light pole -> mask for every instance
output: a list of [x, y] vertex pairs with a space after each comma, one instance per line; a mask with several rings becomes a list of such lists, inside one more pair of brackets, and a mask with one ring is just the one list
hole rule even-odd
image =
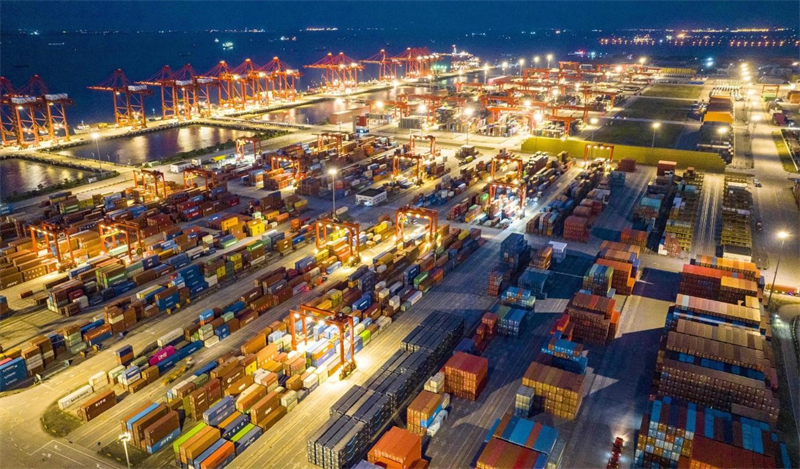
[[467, 118], [467, 122], [465, 127], [466, 141], [466, 145], [469, 145], [469, 125], [470, 127], [469, 118], [473, 115], [473, 111], [474, 112], [472, 108], [465, 108], [464, 113]]
[[660, 127], [660, 122], [654, 122], [652, 125], [653, 132], [652, 136], [651, 149], [651, 154], [654, 149], [654, 144], [655, 140], [656, 132]]
[[335, 168], [330, 168], [327, 173], [332, 176], [332, 208], [333, 206], [332, 215], [332, 219], [336, 220], [336, 195], [335, 197], [336, 191], [336, 182], [335, 184], [336, 179], [337, 169]]
[[553, 54], [547, 54], [546, 58], [547, 60], [547, 68], [550, 69], [550, 63], [553, 58]]
[[126, 432], [118, 437], [119, 439], [123, 444], [125, 454], [126, 458], [127, 468], [130, 469], [131, 467], [128, 450], [127, 447], [127, 442], [131, 440], [132, 437], [131, 434]]
[[487, 82], [488, 77], [489, 65], [487, 64], [485, 64], [483, 68], [484, 74], [484, 86]]
[[774, 274], [772, 286], [770, 290], [770, 294], [768, 300], [767, 309], [768, 313], [771, 302], [772, 295], [775, 289], [775, 285], [778, 271], [786, 238], [790, 235], [784, 231], [780, 231], [777, 236], [781, 240], [781, 244]]
[[94, 141], [96, 145], [96, 148], [97, 152], [100, 171], [102, 172], [102, 161], [99, 149], [99, 140], [100, 134], [96, 132], [91, 133], [91, 137]]
[[522, 75], [522, 73], [523, 67], [525, 63], [525, 59], [524, 58], [520, 58], [522, 59], [519, 59], [519, 73], [521, 77]]
[[594, 135], [596, 128], [597, 124], [599, 123], [599, 119], [597, 118], [591, 118], [589, 122], [593, 126], [590, 139], [592, 141], [594, 141]]

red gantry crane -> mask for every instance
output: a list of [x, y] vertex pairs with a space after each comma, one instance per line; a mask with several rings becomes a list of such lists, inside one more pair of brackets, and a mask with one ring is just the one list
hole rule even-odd
[[211, 115], [212, 95], [212, 91], [217, 85], [213, 79], [200, 76], [193, 68], [190, 64], [187, 64], [173, 74], [177, 91], [178, 109], [182, 111], [184, 119], [190, 120], [195, 114], [203, 117], [207, 117]]
[[129, 126], [133, 128], [146, 128], [146, 115], [144, 101], [145, 97], [153, 95], [153, 91], [148, 89], [146, 85], [137, 85], [130, 81], [121, 69], [117, 69], [110, 77], [97, 85], [86, 87], [91, 90], [111, 92], [113, 101], [115, 121], [117, 127]]
[[284, 62], [282, 62], [277, 56], [261, 68], [261, 71], [265, 73], [269, 84], [269, 89], [273, 98], [277, 98], [292, 101], [296, 98], [296, 92], [295, 85], [296, 79], [303, 75], [297, 70], [292, 69]]
[[324, 86], [329, 89], [341, 89], [350, 87], [354, 87], [358, 85], [358, 72], [364, 68], [355, 60], [340, 52], [337, 56], [330, 53], [318, 61], [309, 65], [305, 65], [305, 68], [324, 70]]
[[322, 151], [326, 148], [330, 140], [334, 140], [335, 144], [335, 148], [338, 156], [342, 156], [343, 152], [343, 139], [346, 134], [337, 132], [323, 132], [318, 134], [317, 135], [317, 150]]
[[47, 85], [39, 75], [34, 75], [25, 86], [17, 90], [10, 99], [15, 108], [15, 121], [18, 127], [17, 134], [19, 138], [17, 142], [20, 146], [38, 145], [46, 141], [56, 143], [62, 138], [66, 141], [70, 140], [69, 128], [65, 111], [65, 106], [74, 104], [74, 100], [70, 99], [66, 93], [50, 93]]
[[614, 145], [604, 144], [588, 144], [584, 146], [584, 162], [587, 162], [590, 157], [593, 159], [596, 158], [595, 152], [599, 152], [602, 154], [608, 152], [607, 163], [613, 163]]
[[[134, 254], [141, 255], [144, 253], [145, 247], [143, 243], [144, 238], [140, 227], [134, 223], [129, 221], [119, 221], [106, 224], [99, 224], [98, 227], [102, 243], [101, 246], [104, 253], [108, 253], [108, 248], [106, 245], [106, 238], [110, 237], [114, 248], [118, 246], [117, 235], [123, 235], [127, 249], [127, 254], [130, 261], [134, 260]], [[132, 240], [135, 240], [136, 248], [132, 244]]]
[[[75, 265], [75, 256], [72, 247], [71, 239], [69, 231], [46, 222], [37, 227], [31, 226], [30, 231], [32, 246], [32, 251], [38, 255], [39, 250], [43, 248], [50, 252], [54, 252], [58, 263], [59, 271], [65, 268]], [[63, 234], [63, 240], [66, 240], [66, 246], [69, 256], [67, 258], [67, 253], [63, 252], [60, 243]], [[41, 246], [37, 239], [37, 235], [44, 235], [44, 242]]]
[[241, 161], [244, 160], [246, 149], [248, 144], [251, 144], [253, 154], [256, 159], [262, 152], [261, 147], [261, 139], [253, 136], [249, 136], [247, 137], [243, 137], [237, 138], [235, 142], [236, 146], [237, 161]]
[[359, 241], [360, 226], [356, 223], [351, 223], [338, 221], [331, 218], [322, 218], [315, 221], [316, 239], [316, 245], [317, 249], [322, 249], [328, 244], [330, 233], [342, 230], [346, 232], [348, 237], [348, 242], [351, 248], [352, 256], [359, 257], [360, 249], [360, 239]]
[[438, 242], [436, 235], [438, 231], [438, 211], [425, 208], [421, 208], [406, 206], [397, 209], [395, 222], [396, 232], [396, 241], [398, 244], [404, 242], [404, 226], [407, 221], [412, 218], [425, 220], [428, 225], [428, 241], [434, 248]]
[[498, 180], [497, 175], [498, 166], [507, 163], [515, 164], [515, 169], [516, 175], [514, 179], [519, 179], [522, 177], [524, 164], [522, 158], [516, 155], [507, 153], [502, 149], [501, 152], [494, 156], [491, 161], [491, 175], [492, 181]]
[[159, 87], [161, 91], [162, 117], [164, 120], [173, 118], [180, 119], [182, 118], [178, 105], [178, 93], [173, 72], [169, 65], [165, 65], [155, 74], [145, 80], [138, 82], [138, 84], [145, 85], [155, 86]]
[[420, 186], [423, 181], [422, 174], [423, 176], [422, 165], [428, 158], [424, 156], [411, 154], [405, 154], [403, 155], [393, 155], [392, 159], [393, 163], [392, 170], [392, 175], [394, 179], [402, 173], [402, 164], [407, 161], [413, 161], [415, 166], [416, 182]]
[[417, 48], [412, 48], [408, 47], [404, 52], [392, 58], [396, 61], [400, 63], [404, 66], [404, 77], [407, 79], [413, 79], [428, 78], [431, 74], [431, 66], [436, 62], [442, 59], [438, 54], [431, 53], [427, 47]]
[[379, 52], [368, 58], [360, 61], [363, 64], [375, 64], [379, 66], [378, 71], [379, 71], [378, 80], [381, 81], [390, 81], [397, 78], [397, 68], [399, 61], [387, 55], [386, 50], [382, 49]]
[[218, 91], [218, 102], [221, 107], [233, 109], [242, 109], [244, 106], [244, 101], [241, 95], [241, 77], [233, 73], [225, 61], [221, 61], [215, 66], [200, 77], [213, 80]]
[[[290, 329], [292, 341], [292, 348], [296, 350], [298, 342], [296, 334], [296, 321], [300, 320], [302, 324], [302, 331], [304, 343], [307, 345], [308, 340], [307, 319], [311, 319], [317, 324], [323, 325], [324, 324], [337, 327], [339, 335], [339, 355], [340, 379], [343, 379], [355, 370], [357, 365], [354, 358], [355, 352], [355, 343], [354, 322], [352, 316], [325, 310], [306, 304], [300, 304], [300, 311], [290, 311]], [[347, 359], [345, 351], [346, 330], [349, 330], [349, 360]]]
[[3, 146], [13, 145], [23, 140], [19, 134], [20, 129], [16, 120], [16, 107], [12, 100], [17, 94], [11, 81], [4, 77], [0, 77], [0, 137]]
[[233, 107], [243, 109], [247, 104], [260, 105], [268, 104], [268, 81], [267, 74], [248, 58], [241, 64], [230, 72], [232, 72], [233, 86], [238, 103]]
[[206, 190], [209, 190], [216, 186], [216, 173], [208, 170], [196, 168], [183, 169], [184, 188], [191, 188], [194, 184], [194, 179], [197, 177], [203, 177]]
[[417, 133], [410, 135], [409, 140], [409, 150], [411, 154], [416, 154], [416, 140], [427, 140], [429, 143], [429, 153], [432, 157], [437, 155], [437, 150], [435, 140], [436, 140], [434, 135], [424, 135]]
[[526, 187], [524, 183], [516, 182], [499, 182], [494, 180], [488, 184], [489, 190], [489, 203], [492, 203], [500, 197], [500, 190], [507, 194], [512, 193], [518, 193], [519, 201], [517, 215], [521, 219], [524, 215], [524, 209], [526, 205]]
[[[166, 197], [166, 184], [164, 175], [161, 171], [155, 170], [140, 169], [133, 171], [134, 187], [137, 188], [141, 185], [146, 191], [150, 191], [151, 182], [153, 187], [153, 193], [158, 197]], [[159, 179], [161, 182], [161, 192], [159, 192]]]

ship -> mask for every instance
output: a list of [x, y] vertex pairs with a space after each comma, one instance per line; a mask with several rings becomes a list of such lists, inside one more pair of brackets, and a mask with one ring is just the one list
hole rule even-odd
[[85, 134], [89, 132], [91, 127], [83, 122], [85, 121], [81, 121], [81, 124], [76, 126], [74, 129], [74, 133], [77, 134]]
[[222, 44], [223, 50], [228, 50], [233, 49], [234, 45], [233, 42], [226, 42]]

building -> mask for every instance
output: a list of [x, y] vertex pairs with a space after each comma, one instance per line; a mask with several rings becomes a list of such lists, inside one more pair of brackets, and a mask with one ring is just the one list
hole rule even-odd
[[356, 195], [356, 203], [359, 205], [372, 206], [376, 206], [387, 201], [388, 200], [387, 191], [380, 189], [366, 189]]

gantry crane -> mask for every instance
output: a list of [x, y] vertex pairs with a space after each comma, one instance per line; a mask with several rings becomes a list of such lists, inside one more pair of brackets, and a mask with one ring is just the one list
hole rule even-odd
[[521, 157], [507, 153], [503, 150], [492, 158], [491, 163], [491, 175], [492, 181], [497, 181], [497, 174], [498, 164], [511, 163], [515, 165], [516, 169], [516, 175], [514, 179], [519, 179], [522, 177], [524, 164]]
[[148, 89], [146, 85], [137, 85], [130, 81], [121, 69], [117, 69], [109, 78], [97, 85], [86, 87], [91, 90], [111, 92], [113, 101], [115, 121], [117, 127], [129, 126], [135, 128], [146, 128], [146, 121], [144, 99], [153, 94], [152, 90]]
[[[32, 252], [39, 254], [40, 246], [37, 240], [37, 235], [43, 235], [45, 239], [42, 247], [52, 252], [50, 247], [51, 243], [54, 245], [55, 254], [58, 265], [60, 271], [75, 265], [75, 256], [72, 247], [71, 239], [69, 231], [46, 222], [37, 227], [31, 226], [30, 231], [32, 245]], [[69, 256], [67, 259], [67, 253], [62, 252], [59, 241], [62, 234], [65, 239]]]
[[607, 163], [613, 163], [614, 145], [604, 144], [589, 144], [584, 146], [584, 162], [587, 162], [590, 156], [593, 160], [595, 157], [594, 155], [595, 151], [604, 152], [608, 152]]
[[335, 142], [335, 148], [338, 156], [341, 156], [343, 153], [343, 139], [346, 134], [337, 132], [323, 132], [318, 134], [317, 135], [317, 151], [323, 151], [327, 145], [329, 139], [333, 139]]
[[352, 87], [358, 85], [358, 72], [363, 69], [363, 65], [361, 65], [355, 60], [340, 52], [337, 56], [330, 53], [318, 61], [312, 64], [303, 66], [306, 68], [324, 70], [324, 84], [327, 89], [339, 89]]
[[435, 140], [436, 140], [434, 135], [424, 135], [417, 133], [410, 135], [409, 140], [409, 152], [412, 154], [416, 154], [416, 140], [427, 140], [429, 143], [429, 153], [433, 158], [437, 153], [437, 149], [435, 144]]
[[273, 153], [270, 157], [270, 170], [274, 171], [280, 168], [282, 163], [289, 163], [291, 168], [293, 169], [293, 175], [292, 177], [295, 182], [299, 182], [302, 178], [301, 173], [300, 162], [296, 159], [292, 157], [278, 155], [277, 153]]
[[183, 170], [184, 189], [188, 189], [194, 185], [193, 180], [198, 176], [203, 177], [206, 190], [209, 190], [216, 186], [216, 173], [208, 170], [196, 168], [189, 168]]
[[276, 97], [287, 100], [293, 101], [296, 97], [295, 80], [303, 75], [297, 70], [292, 69], [284, 62], [283, 62], [276, 56], [259, 70], [265, 73], [268, 80], [269, 88], [273, 98]]
[[200, 76], [188, 63], [173, 74], [174, 81], [177, 91], [178, 109], [183, 112], [183, 117], [188, 120], [192, 118], [194, 114], [204, 117], [211, 116], [212, 94], [212, 89], [218, 85], [213, 79]]
[[[300, 320], [302, 324], [303, 341], [307, 345], [308, 338], [307, 323], [306, 319], [311, 319], [318, 324], [326, 324], [332, 326], [337, 327], [339, 333], [340, 379], [344, 379], [356, 369], [355, 354], [355, 338], [353, 317], [348, 315], [325, 310], [306, 304], [300, 304], [300, 311], [290, 311], [290, 328], [292, 344], [292, 348], [296, 350], [298, 342], [296, 335], [296, 321]], [[349, 328], [349, 345], [350, 359], [346, 360], [345, 345], [345, 331]]]
[[426, 220], [428, 225], [428, 242], [432, 244], [434, 248], [438, 242], [436, 235], [438, 231], [438, 211], [425, 208], [420, 208], [408, 206], [400, 207], [396, 212], [395, 224], [396, 234], [396, 241], [398, 244], [404, 242], [404, 225], [409, 218], [413, 218]]
[[517, 216], [520, 218], [524, 217], [524, 209], [526, 205], [526, 188], [525, 184], [518, 181], [512, 182], [500, 182], [492, 180], [488, 185], [489, 189], [489, 202], [492, 203], [499, 198], [498, 189], [503, 190], [507, 193], [511, 192], [515, 192], [519, 195], [519, 200]]
[[162, 116], [163, 120], [175, 118], [180, 120], [182, 117], [178, 107], [178, 92], [176, 87], [174, 74], [169, 65], [164, 65], [158, 72], [147, 79], [138, 82], [138, 84], [143, 85], [157, 86], [161, 89]]
[[[345, 231], [348, 238], [348, 242], [351, 252], [351, 260], [356, 263], [360, 257], [360, 226], [356, 223], [351, 223], [339, 221], [333, 218], [322, 218], [315, 221], [316, 239], [316, 245], [317, 249], [323, 249], [329, 242], [329, 237], [330, 233], [338, 231]], [[335, 217], [335, 213], [331, 216]]]
[[416, 168], [415, 175], [416, 173], [416, 184], [422, 185], [423, 181], [422, 174], [422, 165], [428, 158], [424, 156], [411, 154], [397, 155], [398, 154], [392, 156], [393, 165], [392, 166], [392, 174], [394, 179], [401, 174], [402, 170], [401, 164], [405, 161], [413, 161]]
[[391, 58], [404, 66], [404, 77], [407, 79], [413, 79], [428, 78], [431, 74], [431, 66], [436, 62], [443, 59], [437, 54], [431, 53], [427, 47], [413, 48], [408, 47], [405, 51], [398, 55]]
[[[161, 171], [155, 170], [139, 169], [133, 171], [134, 187], [137, 188], [141, 185], [146, 190], [154, 193], [158, 197], [166, 197], [167, 190], [166, 189], [166, 184], [164, 175]], [[161, 182], [161, 187], [162, 191], [160, 194], [158, 182], [160, 178]], [[150, 191], [151, 180], [155, 190]]]
[[[105, 239], [111, 237], [113, 247], [117, 247], [117, 240], [116, 236], [120, 234], [124, 235], [129, 260], [133, 261], [134, 257], [134, 253], [141, 256], [144, 252], [145, 247], [143, 242], [144, 238], [142, 234], [141, 227], [129, 221], [118, 221], [106, 224], [102, 223], [98, 225], [101, 241], [101, 247], [104, 253], [108, 253], [108, 249]], [[135, 241], [137, 245], [135, 252], [132, 243], [132, 237], [135, 237]]]
[[16, 94], [15, 89], [11, 81], [4, 77], [0, 77], [0, 138], [4, 146], [8, 145], [12, 145], [22, 141], [20, 133], [20, 129], [16, 119], [16, 107], [12, 101]]
[[242, 78], [238, 75], [234, 74], [228, 65], [225, 61], [221, 61], [215, 66], [200, 77], [213, 80], [218, 91], [218, 102], [221, 107], [233, 109], [242, 109], [244, 106], [244, 100], [242, 94]]
[[248, 58], [237, 67], [231, 70], [233, 80], [234, 94], [238, 99], [234, 107], [242, 109], [249, 104], [258, 105], [263, 105], [268, 103], [268, 80], [266, 72], [260, 70], [260, 68]]
[[236, 146], [237, 161], [241, 161], [244, 160], [247, 145], [251, 143], [254, 158], [261, 154], [261, 139], [253, 136], [246, 137], [237, 138], [235, 142]]
[[363, 64], [375, 64], [379, 66], [379, 70], [378, 81], [390, 81], [397, 78], [397, 68], [399, 61], [388, 56], [385, 50], [381, 49], [379, 52], [368, 58], [360, 61]]
[[[393, 110], [393, 114], [396, 119], [409, 116], [411, 107], [407, 102], [402, 100], [375, 101], [376, 106], [379, 110], [385, 107], [391, 107]], [[401, 97], [404, 95], [400, 95]]]
[[65, 111], [65, 106], [74, 104], [74, 100], [70, 99], [66, 93], [50, 93], [44, 80], [38, 75], [34, 75], [25, 86], [17, 90], [10, 98], [15, 114], [14, 121], [17, 126], [17, 144], [24, 147], [31, 144], [38, 145], [44, 141], [56, 143], [62, 138], [66, 141], [70, 141], [70, 133]]

